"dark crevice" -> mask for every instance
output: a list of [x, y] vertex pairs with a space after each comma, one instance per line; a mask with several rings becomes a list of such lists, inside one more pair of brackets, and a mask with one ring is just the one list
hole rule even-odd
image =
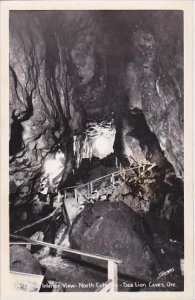
[[22, 136], [23, 128], [20, 122], [16, 119], [14, 119], [11, 125], [11, 135], [9, 147], [9, 155], [11, 156], [15, 155], [19, 152], [21, 151], [24, 146]]

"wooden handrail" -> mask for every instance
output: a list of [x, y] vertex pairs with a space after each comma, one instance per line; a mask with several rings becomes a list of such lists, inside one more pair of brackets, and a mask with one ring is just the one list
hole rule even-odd
[[18, 233], [34, 226], [44, 222], [49, 219], [52, 218], [62, 205], [62, 203], [60, 203], [59, 206], [57, 206], [55, 210], [47, 216], [41, 219], [27, 225], [26, 225], [23, 227], [15, 231], [14, 233]]
[[8, 244], [13, 245], [36, 245], [35, 241], [34, 243], [26, 242], [11, 242]]
[[[98, 178], [86, 183], [78, 185], [70, 186], [65, 188], [65, 190], [77, 188], [88, 185], [91, 183], [95, 182], [107, 177], [111, 176], [112, 174], [116, 175], [120, 175], [120, 173], [124, 173], [130, 170], [140, 169], [139, 168], [141, 167], [139, 166], [135, 167], [129, 168], [122, 170], [110, 173]], [[153, 164], [145, 163], [147, 164], [142, 164], [142, 166], [150, 165], [150, 168], [149, 169], [153, 167], [155, 165]]]
[[73, 254], [76, 254], [88, 257], [105, 261], [107, 261], [108, 275], [108, 280], [106, 284], [105, 288], [100, 289], [99, 292], [105, 292], [109, 291], [116, 292], [118, 289], [118, 264], [122, 263], [122, 260], [98, 254], [94, 254], [85, 252], [79, 250], [68, 248], [67, 248], [49, 243], [44, 242], [40, 241], [36, 241], [25, 237], [14, 234], [10, 234], [11, 237], [26, 241], [29, 243], [45, 246]]
[[83, 201], [89, 203], [90, 203], [89, 199], [84, 195], [83, 195], [76, 189], [75, 188], [76, 193], [85, 200]]
[[[53, 244], [40, 241], [36, 241], [29, 238], [25, 237], [15, 234], [10, 234], [11, 237], [18, 239], [23, 240], [31, 244], [35, 244], [48, 247], [59, 250], [69, 253], [80, 255], [88, 257], [105, 261], [107, 261], [108, 273], [108, 281], [106, 282], [104, 287], [97, 290], [95, 291], [102, 292], [109, 292], [107, 291], [116, 292], [118, 289], [118, 264], [122, 263], [121, 259], [114, 258], [98, 254], [94, 254], [85, 252], [79, 250], [68, 248]], [[132, 168], [130, 168], [111, 173], [104, 176], [98, 178], [90, 182], [80, 185], [65, 188], [65, 193], [67, 189], [75, 189], [77, 193], [81, 195], [79, 191], [76, 190], [76, 188], [83, 186], [89, 185], [90, 183], [91, 187], [91, 191], [92, 193], [93, 186], [93, 182], [95, 182], [107, 177], [111, 177], [114, 185], [114, 175], [119, 175], [128, 171], [129, 170], [139, 169], [139, 175], [140, 173], [140, 166]], [[55, 214], [56, 210], [60, 208], [58, 206], [55, 211], [51, 214], [42, 220], [35, 222], [35, 224], [39, 224], [40, 223], [44, 220], [46, 220], [51, 217]], [[19, 230], [18, 231], [24, 230], [24, 229], [34, 225], [34, 224], [30, 224]], [[151, 165], [149, 169], [153, 168], [156, 164], [150, 165]], [[145, 168], [143, 168], [143, 173], [145, 173]], [[18, 242], [18, 244], [23, 244], [22, 242]], [[141, 164], [145, 166], [149, 164]], [[17, 244], [15, 243], [9, 242], [11, 243], [9, 244]], [[61, 203], [60, 206], [62, 205]]]
[[[10, 234], [11, 237], [27, 241], [28, 243], [40, 245], [45, 246], [73, 254], [77, 254], [88, 257], [105, 261], [107, 261], [108, 275], [108, 281], [106, 282], [104, 287], [97, 290], [95, 291], [102, 292], [109, 292], [107, 291], [116, 292], [118, 289], [118, 264], [122, 263], [122, 260], [102, 255], [98, 254], [94, 254], [81, 251], [75, 249], [67, 248], [49, 243], [44, 242], [40, 241], [36, 241], [25, 237], [14, 234]], [[18, 242], [19, 244], [22, 242]]]
[[34, 244], [45, 246], [55, 249], [63, 251], [69, 253], [80, 255], [88, 257], [105, 261], [110, 261], [118, 264], [122, 263], [122, 260], [120, 259], [110, 257], [98, 254], [94, 254], [85, 252], [79, 250], [68, 248], [67, 248], [57, 245], [45, 242], [39, 241], [37, 241], [30, 239], [29, 238], [14, 234], [10, 234], [11, 237], [23, 240], [28, 242]]

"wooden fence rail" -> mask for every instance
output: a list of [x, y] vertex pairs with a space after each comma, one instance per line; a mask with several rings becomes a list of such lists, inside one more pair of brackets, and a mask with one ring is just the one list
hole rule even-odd
[[[93, 192], [94, 188], [93, 190], [94, 185], [93, 184], [106, 178], [110, 178], [110, 181], [113, 186], [115, 185], [115, 177], [120, 175], [121, 176], [122, 176], [124, 180], [125, 175], [128, 171], [132, 171], [137, 170], [139, 175], [144, 175], [146, 171], [148, 171], [152, 169], [156, 164], [151, 164], [147, 163], [149, 164], [143, 164], [140, 166], [138, 166], [130, 168], [125, 169], [121, 169], [118, 171], [110, 173], [95, 179], [91, 181], [80, 185], [76, 185], [68, 187], [65, 188], [65, 198], [66, 200], [67, 192], [67, 191], [72, 189], [74, 193], [76, 200], [77, 190], [78, 188], [85, 187], [88, 192], [88, 194]], [[146, 166], [150, 166], [147, 168], [146, 170]], [[133, 176], [135, 176], [135, 174], [130, 175]]]
[[[98, 181], [107, 177], [111, 177], [113, 173], [115, 175], [121, 175], [119, 174], [126, 173], [128, 171], [132, 170], [132, 171], [142, 169], [140, 168], [144, 168], [147, 172], [147, 170], [149, 170], [155, 166], [155, 164], [152, 164], [148, 163], [146, 164], [142, 164], [139, 166], [127, 168], [120, 169], [119, 171], [113, 172], [100, 177], [98, 177], [98, 178], [86, 183], [78, 185], [70, 186], [65, 188], [66, 190], [67, 192], [67, 190], [81, 187], [86, 186], [90, 184], [92, 181], [92, 183]], [[146, 170], [146, 166], [148, 166], [150, 167]]]
[[[107, 281], [105, 285], [108, 287], [104, 289], [100, 289], [100, 291], [115, 291], [115, 293], [118, 289], [118, 264], [122, 264], [122, 260], [120, 259], [115, 258], [98, 254], [94, 254], [85, 252], [79, 250], [68, 248], [53, 244], [40, 241], [36, 241], [19, 235], [14, 234], [10, 234], [11, 237], [17, 239], [26, 241], [28, 243], [44, 246], [63, 251], [68, 253], [75, 254], [83, 256], [100, 260], [107, 261], [108, 279], [108, 283]], [[22, 242], [18, 242], [19, 245]]]

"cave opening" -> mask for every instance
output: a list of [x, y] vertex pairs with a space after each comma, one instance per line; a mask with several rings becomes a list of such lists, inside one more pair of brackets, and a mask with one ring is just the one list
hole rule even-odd
[[[168, 279], [176, 283], [174, 287], [165, 289], [183, 291], [184, 225], [183, 215], [184, 207], [183, 182], [183, 122], [181, 117], [183, 109], [182, 63], [183, 51], [181, 40], [182, 32], [182, 16], [180, 12], [124, 11], [101, 11], [25, 12], [17, 11], [10, 14], [10, 64], [14, 72], [10, 72], [10, 117], [11, 121], [10, 132], [10, 241], [14, 244], [12, 251], [11, 270], [26, 273], [44, 274], [46, 282], [59, 285], [58, 291], [70, 291], [60, 286], [65, 282], [105, 282], [105, 264], [79, 256], [75, 257], [50, 248], [49, 244], [96, 254], [122, 259], [123, 263], [119, 267], [119, 291], [134, 291], [136, 282], [143, 283], [136, 289], [141, 291], [150, 290], [149, 281], [162, 284], [158, 290], [162, 290]], [[26, 257], [22, 258], [24, 263], [18, 263], [18, 257], [27, 249], [19, 243], [24, 238], [30, 238], [32, 245], [28, 253], [36, 262], [26, 269], [24, 267]], [[178, 31], [170, 30], [172, 23], [177, 24]], [[16, 121], [12, 115], [16, 110], [20, 115]], [[94, 291], [96, 287], [92, 285], [85, 290]], [[16, 63], [18, 52], [22, 59]], [[82, 291], [82, 287], [71, 290]], [[42, 286], [41, 292], [48, 291]], [[31, 95], [30, 103], [27, 95]], [[132, 286], [127, 285], [130, 280]]]

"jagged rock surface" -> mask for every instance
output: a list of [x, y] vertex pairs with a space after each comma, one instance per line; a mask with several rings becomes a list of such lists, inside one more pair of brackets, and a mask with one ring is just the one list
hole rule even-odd
[[[64, 182], [73, 165], [73, 134], [79, 134], [83, 131], [86, 118], [97, 119], [104, 119], [114, 113], [117, 117], [122, 118], [122, 112], [130, 110], [131, 113], [137, 109], [141, 111], [151, 132], [155, 135], [159, 142], [157, 162], [163, 150], [167, 159], [173, 166], [178, 177], [183, 177], [183, 116], [182, 47], [181, 43], [182, 29], [180, 14], [175, 12], [153, 13], [149, 14], [142, 12], [139, 18], [136, 13], [126, 12], [52, 12], [12, 12], [10, 19], [10, 195], [11, 203], [15, 205], [23, 203], [32, 198], [33, 192], [39, 188], [39, 179], [43, 170], [43, 162], [48, 153], [60, 147], [65, 154], [64, 173], [61, 181]], [[143, 141], [141, 136], [132, 136], [131, 129], [127, 139], [125, 124], [122, 134], [137, 160], [144, 160], [154, 151], [149, 149], [147, 156], [144, 151], [147, 145]], [[155, 20], [156, 27], [151, 26]]]
[[78, 217], [73, 223], [71, 232], [70, 233], [70, 242], [72, 247], [78, 248], [85, 252], [101, 254], [117, 258], [122, 259], [123, 263], [119, 267], [119, 272], [134, 277], [140, 276], [138, 277], [141, 279], [149, 280], [156, 276], [160, 267], [146, 240], [149, 240], [148, 234], [144, 228], [144, 225], [141, 218], [123, 203], [118, 203], [112, 204], [109, 202], [98, 202], [93, 206], [88, 206]]
[[105, 108], [104, 98], [105, 80], [103, 57], [98, 52], [97, 32], [94, 26], [93, 15], [87, 18], [88, 14], [76, 12], [73, 19], [71, 13], [58, 14], [55, 22], [51, 24], [52, 13], [30, 13], [26, 13], [11, 14], [10, 31], [10, 193], [16, 205], [29, 198], [38, 186], [44, 158], [49, 152], [54, 151], [56, 147], [60, 147], [65, 154], [64, 182], [72, 167], [73, 149], [72, 135], [80, 133], [83, 129], [83, 124], [86, 114], [90, 116], [96, 114], [102, 114], [102, 107]]
[[[183, 177], [183, 120], [181, 100], [182, 96], [176, 76], [167, 72], [166, 70], [162, 70], [161, 62], [158, 62], [158, 57], [159, 53], [157, 44], [153, 35], [142, 31], [134, 32], [135, 61], [129, 65], [127, 69], [129, 84], [129, 106], [131, 110], [137, 108], [142, 110], [146, 119], [148, 125], [150, 129], [157, 137], [161, 147], [170, 163], [174, 166], [177, 176], [181, 178]], [[133, 77], [133, 84], [131, 84], [131, 80]], [[138, 103], [135, 99], [139, 99]]]
[[21, 246], [15, 245], [10, 247], [10, 270], [17, 272], [27, 273], [32, 274], [42, 274], [41, 271], [40, 265], [38, 260], [35, 258], [33, 256], [27, 248]]
[[71, 146], [67, 143], [70, 133], [70, 128], [68, 124], [69, 115], [66, 96], [64, 91], [68, 89], [61, 77], [66, 76], [66, 71], [63, 63], [60, 59], [60, 52], [62, 49], [57, 48], [58, 43], [57, 38], [54, 44], [56, 48], [52, 53], [47, 53], [51, 50], [51, 46], [48, 46], [49, 38], [41, 24], [40, 18], [33, 16], [30, 23], [28, 20], [28, 14], [23, 16], [20, 20], [15, 16], [11, 19], [10, 40], [10, 126], [11, 131], [10, 138], [10, 192], [14, 199], [14, 204], [19, 204], [32, 196], [34, 190], [39, 187], [39, 179], [42, 171], [43, 161], [47, 154], [58, 146], [62, 148], [66, 155], [65, 168], [67, 172], [71, 167], [71, 161], [72, 157]]

